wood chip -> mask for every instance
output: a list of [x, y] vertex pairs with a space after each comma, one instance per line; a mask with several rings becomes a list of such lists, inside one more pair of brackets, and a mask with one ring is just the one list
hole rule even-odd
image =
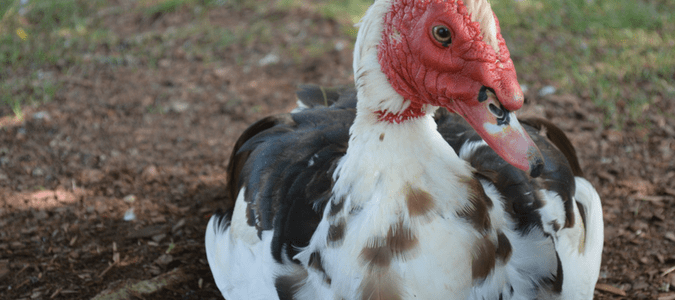
[[661, 264], [665, 263], [665, 259], [664, 256], [659, 253], [656, 253], [654, 254], [657, 259]]
[[0, 280], [1, 280], [9, 274], [9, 272], [10, 272], [8, 263], [1, 263], [0, 261]]
[[156, 264], [164, 266], [169, 264], [170, 263], [174, 260], [172, 255], [167, 254], [163, 254], [153, 262], [157, 263]]
[[150, 226], [142, 228], [133, 232], [130, 232], [127, 236], [127, 238], [147, 238], [160, 234], [168, 232], [169, 226], [165, 225], [152, 225], [154, 226]]
[[657, 202], [666, 200], [670, 197], [665, 196], [651, 195], [647, 195], [645, 196], [639, 196], [639, 199], [645, 201]]
[[597, 176], [601, 178], [602, 179], [609, 181], [610, 183], [614, 183], [616, 178], [615, 177], [615, 176], [603, 170], [601, 170], [597, 172]]
[[151, 222], [156, 224], [157, 223], [166, 223], [167, 221], [165, 216], [163, 215], [158, 215], [160, 216], [153, 217], [151, 218]]
[[675, 242], [675, 233], [671, 232], [666, 232], [664, 235], [665, 238], [671, 241]]
[[675, 300], [675, 293], [670, 293], [672, 294], [660, 294], [657, 299], [660, 300]]
[[186, 222], [185, 218], [181, 218], [172, 228], [171, 231], [174, 232], [179, 229], [183, 226], [184, 226]]
[[14, 250], [21, 249], [25, 248], [25, 244], [19, 241], [14, 241], [10, 243], [10, 248]]
[[612, 294], [623, 296], [625, 297], [626, 296], [626, 292], [619, 288], [606, 284], [601, 283], [597, 283], [595, 288], [598, 290], [611, 293]]
[[169, 272], [150, 279], [134, 283], [127, 283], [113, 290], [106, 290], [101, 292], [91, 300], [114, 300], [129, 299], [133, 296], [137, 297], [141, 295], [148, 295], [170, 286], [193, 280], [194, 275], [187, 273], [181, 269], [175, 269]]

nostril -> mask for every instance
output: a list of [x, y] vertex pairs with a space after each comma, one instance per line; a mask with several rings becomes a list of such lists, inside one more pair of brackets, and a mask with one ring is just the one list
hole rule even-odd
[[483, 102], [487, 100], [488, 98], [487, 91], [487, 87], [483, 86], [479, 91], [478, 100], [479, 102]]
[[503, 118], [505, 114], [503, 109], [499, 107], [497, 107], [494, 103], [490, 103], [488, 107], [490, 111], [495, 117], [499, 119]]

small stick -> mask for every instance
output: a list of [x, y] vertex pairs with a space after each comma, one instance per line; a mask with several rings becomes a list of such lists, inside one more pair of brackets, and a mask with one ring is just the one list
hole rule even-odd
[[50, 297], [50, 299], [53, 299], [60, 294], [60, 293], [63, 289], [63, 287], [59, 287]]
[[101, 278], [111, 269], [115, 266], [116, 266], [118, 262], [116, 260], [115, 262], [107, 267], [99, 276]]
[[675, 271], [675, 266], [672, 267], [663, 272], [661, 276], [665, 276], [670, 273], [674, 271]]

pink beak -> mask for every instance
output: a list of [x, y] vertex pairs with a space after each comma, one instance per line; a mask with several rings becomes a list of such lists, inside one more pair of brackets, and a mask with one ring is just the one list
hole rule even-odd
[[[508, 110], [503, 107], [497, 97], [490, 89], [483, 87], [480, 92], [478, 101], [453, 101], [452, 109], [466, 120], [495, 152], [507, 162], [535, 177], [539, 176], [544, 166], [542, 154], [517, 119], [514, 112]], [[522, 91], [518, 88], [513, 98], [520, 96], [522, 104]]]

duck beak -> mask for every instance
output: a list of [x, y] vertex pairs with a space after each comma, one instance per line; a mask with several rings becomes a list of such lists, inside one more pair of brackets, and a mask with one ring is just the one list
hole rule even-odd
[[[544, 167], [544, 161], [541, 153], [531, 138], [518, 121], [514, 112], [510, 111], [503, 107], [492, 89], [482, 86], [479, 92], [477, 101], [453, 101], [451, 109], [462, 116], [494, 151], [508, 163], [526, 172], [533, 177], [539, 177]], [[523, 92], [519, 92], [520, 98]]]

